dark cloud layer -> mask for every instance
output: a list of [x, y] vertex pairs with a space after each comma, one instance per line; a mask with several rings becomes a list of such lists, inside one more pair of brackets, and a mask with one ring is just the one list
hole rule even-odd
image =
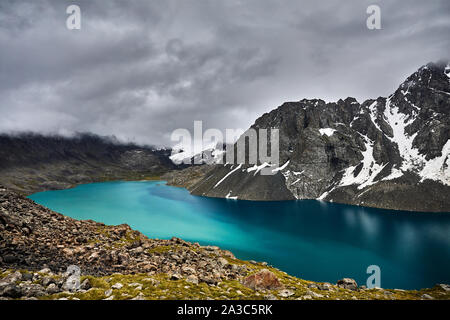
[[[246, 0], [209, 1], [205, 0], [104, 1], [98, 0], [75, 1], [45, 0], [14, 1], [1, 0], [0, 8], [0, 132], [28, 130], [49, 133], [68, 133], [76, 131], [88, 131], [105, 135], [113, 134], [122, 139], [159, 145], [170, 144], [170, 133], [177, 128], [193, 128], [193, 120], [203, 120], [205, 128], [246, 128], [260, 115], [288, 100], [317, 97], [331, 102], [350, 95], [360, 100], [390, 94], [405, 77], [427, 62], [450, 57], [450, 2], [446, 0], [377, 1], [382, 11], [382, 30], [367, 30], [366, 25], [366, 9], [373, 1], [352, 0], [312, 1]], [[65, 28], [66, 9], [69, 4], [78, 4], [82, 11], [82, 30], [70, 31]]]

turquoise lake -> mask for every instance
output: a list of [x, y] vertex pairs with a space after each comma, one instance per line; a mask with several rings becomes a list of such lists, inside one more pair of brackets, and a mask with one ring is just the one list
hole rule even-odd
[[344, 277], [354, 278], [361, 285], [365, 285], [368, 275], [365, 271], [369, 265], [378, 265], [381, 269], [381, 287], [388, 288], [417, 289], [432, 286], [438, 283], [450, 283], [450, 214], [416, 213], [374, 209], [315, 201], [255, 202], [208, 198], [193, 196], [185, 189], [167, 186], [161, 180], [140, 182], [113, 182], [89, 184], [66, 190], [41, 192], [30, 196], [32, 200], [64, 215], [83, 220], [90, 219], [112, 225], [126, 223], [151, 238], [169, 239], [174, 236], [205, 245], [215, 245], [231, 251], [240, 259], [264, 261], [288, 273], [308, 280], [334, 282]]

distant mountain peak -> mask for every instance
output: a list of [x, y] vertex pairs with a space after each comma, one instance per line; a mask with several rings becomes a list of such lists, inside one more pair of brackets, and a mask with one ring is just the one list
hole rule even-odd
[[[219, 165], [193, 188], [195, 194], [225, 198], [231, 190], [238, 199], [261, 200], [317, 199], [369, 206], [420, 211], [450, 211], [450, 110], [450, 66], [447, 61], [426, 64], [408, 77], [393, 94], [386, 98], [371, 99], [360, 103], [352, 97], [326, 104], [322, 99], [303, 99], [298, 102], [289, 102], [257, 119], [252, 127], [265, 128], [280, 128], [280, 162], [289, 164], [274, 176], [249, 175], [246, 165], [238, 170]], [[214, 188], [217, 181], [223, 182]]]

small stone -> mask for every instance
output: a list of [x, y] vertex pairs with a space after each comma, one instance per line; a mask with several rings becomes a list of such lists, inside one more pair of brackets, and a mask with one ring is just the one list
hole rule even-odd
[[22, 276], [22, 281], [33, 281], [33, 274], [31, 273], [24, 273]]
[[421, 299], [426, 300], [432, 300], [435, 298], [427, 294], [423, 294], [421, 297]]
[[313, 283], [311, 284], [310, 285], [309, 283], [308, 288], [317, 289], [318, 289], [318, 285], [317, 285]]
[[182, 279], [182, 276], [181, 275], [177, 273], [173, 273], [172, 275], [171, 273], [170, 280], [174, 280], [174, 281]]
[[55, 283], [55, 280], [51, 277], [46, 277], [48, 276], [44, 277], [43, 277], [41, 281], [41, 284], [45, 287], [47, 287], [49, 284], [54, 283]]
[[218, 264], [223, 267], [227, 266], [229, 264], [228, 261], [229, 260], [224, 259], [226, 258], [220, 257], [218, 260]]
[[187, 282], [192, 283], [197, 285], [199, 282], [198, 277], [194, 275], [189, 275], [186, 279]]
[[181, 269], [183, 273], [188, 274], [193, 274], [195, 273], [195, 269], [191, 267], [187, 266], [183, 266]]
[[104, 293], [106, 297], [108, 297], [112, 295], [113, 291], [112, 289], [109, 289], [104, 292]]
[[80, 285], [80, 289], [83, 290], [88, 290], [92, 287], [89, 279], [85, 279]]
[[306, 293], [307, 295], [317, 298], [323, 298], [323, 295], [310, 290], [309, 289]]
[[51, 283], [47, 288], [46, 290], [47, 294], [51, 295], [56, 293], [59, 292], [59, 288], [57, 287], [55, 283]]
[[135, 297], [130, 300], [146, 300], [145, 297], [142, 293], [138, 293], [140, 294]]
[[112, 289], [121, 290], [119, 289], [123, 288], [123, 284], [119, 283], [117, 283], [111, 286]]
[[293, 291], [286, 289], [282, 290], [278, 293], [278, 296], [285, 298], [289, 297], [295, 294]]
[[324, 284], [318, 284], [317, 287], [320, 291], [321, 290], [326, 291], [331, 290], [332, 286], [330, 283], [322, 283]]
[[138, 287], [142, 285], [139, 283], [132, 283], [127, 286], [134, 287]]
[[52, 271], [48, 268], [44, 268], [40, 270], [39, 273], [46, 274], [52, 274]]

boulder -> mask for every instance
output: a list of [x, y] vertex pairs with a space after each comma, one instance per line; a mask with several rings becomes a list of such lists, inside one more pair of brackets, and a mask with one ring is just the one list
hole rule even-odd
[[7, 285], [1, 289], [0, 290], [0, 296], [12, 298], [18, 298], [22, 296], [22, 292], [21, 288], [14, 284], [9, 284], [11, 285]]
[[121, 290], [119, 289], [123, 288], [123, 284], [119, 283], [117, 283], [112, 286], [111, 287], [112, 289]]
[[15, 272], [8, 275], [2, 279], [0, 280], [0, 284], [4, 284], [2, 285], [9, 284], [14, 284], [18, 281], [22, 280], [22, 274], [18, 271]]
[[351, 290], [357, 290], [358, 288], [357, 282], [353, 279], [349, 278], [344, 278], [340, 280], [339, 279], [337, 283], [338, 287]]
[[28, 297], [37, 297], [44, 296], [46, 293], [46, 291], [43, 286], [42, 286], [38, 284], [27, 284], [23, 283], [19, 286], [22, 292], [22, 295]]
[[249, 276], [244, 279], [242, 283], [245, 286], [254, 290], [275, 290], [282, 289], [283, 286], [275, 274], [265, 268], [257, 273]]

